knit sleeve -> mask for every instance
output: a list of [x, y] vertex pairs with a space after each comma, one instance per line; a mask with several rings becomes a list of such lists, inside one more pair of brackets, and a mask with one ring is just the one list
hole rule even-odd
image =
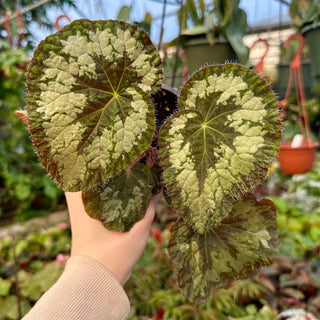
[[63, 273], [56, 283], [44, 294], [29, 312], [22, 320], [114, 320], [119, 320], [126, 319], [130, 309], [129, 300], [123, 288], [114, 276], [98, 262], [90, 258], [81, 256], [73, 256], [67, 261], [65, 269]]

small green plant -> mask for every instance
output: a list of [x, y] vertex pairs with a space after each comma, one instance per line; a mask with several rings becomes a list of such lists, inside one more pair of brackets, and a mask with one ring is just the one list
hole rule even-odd
[[[247, 64], [249, 57], [249, 48], [243, 43], [243, 38], [245, 35], [247, 26], [247, 15], [245, 11], [240, 8], [240, 0], [234, 0], [230, 1], [220, 0], [205, 1], [201, 0], [186, 0], [185, 4], [180, 9], [177, 14], [181, 28], [180, 43], [183, 42], [191, 36], [198, 36], [205, 35], [209, 43], [213, 45], [217, 39], [225, 38], [229, 42], [242, 64]], [[169, 43], [168, 46], [175, 46], [179, 40], [176, 38]]]
[[[307, 193], [300, 190], [298, 193], [294, 191], [293, 195], [298, 200], [290, 203], [290, 199], [286, 193], [283, 194], [282, 198], [274, 197], [270, 197], [275, 204], [277, 209], [277, 223], [279, 232], [279, 250], [282, 255], [293, 257], [304, 257], [316, 251], [316, 249], [319, 245], [320, 235], [320, 211], [307, 212], [299, 203], [299, 197], [305, 201], [310, 201]], [[289, 196], [293, 196], [289, 194]]]
[[134, 223], [142, 218], [152, 194], [163, 190], [180, 218], [172, 227], [168, 248], [182, 293], [190, 300], [198, 303], [207, 299], [212, 291], [232, 278], [242, 277], [262, 265], [270, 264], [275, 257], [276, 231], [275, 208], [270, 200], [257, 201], [249, 192], [263, 180], [279, 146], [280, 132], [277, 101], [268, 84], [254, 72], [243, 66], [231, 64], [209, 66], [194, 74], [183, 87], [176, 107], [174, 98], [171, 104], [166, 100], [170, 93], [162, 88], [162, 64], [159, 54], [145, 32], [134, 25], [119, 21], [108, 20], [100, 21], [78, 20], [43, 40], [36, 49], [27, 73], [27, 111], [20, 111], [20, 115], [28, 125], [42, 164], [61, 186], [64, 191], [83, 191], [83, 199], [87, 213], [103, 222], [106, 227], [120, 231], [129, 230]]
[[296, 26], [297, 32], [301, 32], [304, 28], [313, 24], [319, 23], [320, 19], [320, 1], [318, 0], [302, 1], [296, 0], [292, 0], [289, 7], [289, 13], [291, 18]]
[[56, 225], [48, 228], [30, 226], [20, 229], [19, 231], [15, 230], [14, 235], [9, 232], [0, 239], [0, 320], [12, 320], [21, 319], [41, 296], [46, 291], [54, 284], [63, 271], [65, 259], [69, 256], [63, 255], [69, 253], [70, 249], [71, 234], [69, 226], [65, 224]]

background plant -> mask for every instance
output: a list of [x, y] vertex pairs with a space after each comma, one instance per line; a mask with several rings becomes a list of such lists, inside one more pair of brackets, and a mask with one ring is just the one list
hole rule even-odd
[[312, 24], [316, 24], [319, 23], [320, 13], [320, 1], [318, 0], [302, 1], [296, 0], [292, 0], [289, 7], [289, 13], [291, 18], [295, 24], [298, 32], [300, 32], [303, 28]]
[[[247, 16], [245, 11], [240, 8], [240, 0], [224, 1], [226, 0], [214, 0], [207, 2], [200, 0], [186, 0], [186, 2], [180, 9], [177, 14], [178, 19], [181, 27], [180, 44], [187, 40], [189, 36], [198, 36], [205, 35], [210, 44], [213, 45], [216, 40], [226, 38], [236, 53], [241, 63], [244, 64], [248, 63], [249, 53], [249, 49], [243, 42], [243, 38], [246, 32], [247, 24]], [[178, 41], [175, 39], [168, 44], [168, 46], [176, 45]]]
[[[24, 126], [14, 114], [16, 110], [25, 107], [26, 81], [25, 75], [30, 56], [30, 50], [34, 48], [33, 37], [29, 26], [36, 23], [50, 30], [55, 28], [47, 16], [49, 7], [75, 7], [72, 0], [53, 0], [35, 8], [20, 16], [23, 26], [23, 30], [19, 26], [16, 18], [9, 20], [11, 40], [6, 32], [1, 32], [0, 37], [0, 115], [0, 224], [11, 222], [16, 219], [23, 220], [45, 214], [49, 211], [57, 208], [57, 204], [62, 202], [62, 192], [53, 180], [48, 177], [46, 173], [40, 165], [29, 136]], [[4, 0], [0, 4], [0, 16], [13, 15], [18, 3], [23, 9], [35, 3], [31, 0], [11, 1]]]
[[[231, 281], [225, 288], [217, 290], [211, 294], [207, 302], [196, 306], [185, 299], [177, 287], [173, 275], [172, 264], [168, 258], [167, 247], [169, 236], [169, 231], [166, 227], [160, 232], [161, 225], [154, 225], [146, 249], [138, 263], [135, 267], [131, 278], [125, 288], [131, 302], [131, 308], [129, 319], [143, 320], [152, 319], [175, 319], [179, 320], [194, 319], [213, 319], [226, 320], [235, 319], [258, 320], [273, 320], [282, 311], [292, 307], [307, 310], [319, 318], [320, 269], [317, 252], [306, 251], [304, 257], [308, 255], [308, 259], [286, 257], [281, 255], [273, 265], [263, 268], [256, 274], [249, 279]], [[11, 231], [1, 232], [0, 249], [0, 320], [13, 320], [20, 319], [18, 311], [20, 307], [22, 317], [31, 308], [41, 294], [51, 286], [61, 273], [69, 253], [71, 240], [70, 226], [64, 223], [65, 219], [61, 218], [62, 223], [54, 224], [47, 222], [32, 222], [22, 225], [19, 232], [16, 227], [14, 239]], [[16, 285], [18, 275], [19, 295]], [[280, 249], [282, 245], [282, 237], [280, 237]]]
[[[47, 29], [53, 31], [54, 27], [48, 16], [48, 8], [51, 7], [60, 8], [67, 7], [76, 9], [75, 5], [73, 0], [50, 0], [40, 6], [36, 6], [33, 10], [28, 11], [26, 14], [18, 15], [23, 27], [22, 30], [18, 20], [15, 18], [9, 20], [9, 29], [10, 33], [8, 38], [8, 32], [0, 34], [0, 39], [7, 41], [7, 40], [16, 48], [21, 47], [25, 47], [30, 50], [34, 48], [32, 32], [29, 27], [33, 24], [37, 24], [37, 27], [43, 27]], [[0, 14], [3, 18], [6, 15], [11, 16], [19, 8], [26, 8], [30, 6], [35, 4], [33, 0], [23, 0], [17, 1], [5, 0], [0, 2]]]
[[[301, 130], [299, 124], [299, 116], [297, 100], [295, 95], [290, 96], [286, 110], [285, 116], [282, 123], [283, 128], [282, 135], [282, 141], [291, 141], [295, 134], [301, 134]], [[305, 105], [309, 120], [311, 128], [311, 136], [314, 141], [318, 141], [320, 134], [319, 126], [320, 108], [320, 103], [318, 98], [314, 98], [305, 100]]]
[[25, 72], [23, 68], [29, 59], [28, 52], [24, 49], [12, 49], [9, 44], [3, 41], [0, 51], [0, 74], [1, 78], [0, 85], [0, 194], [0, 215], [2, 223], [9, 222], [17, 218], [23, 220], [35, 216], [43, 215], [49, 209], [55, 208], [62, 194], [61, 190], [59, 191], [54, 181], [50, 178], [39, 164], [38, 158], [35, 152], [31, 141], [26, 129], [14, 112], [25, 104]]
[[66, 259], [64, 255], [69, 253], [71, 236], [69, 225], [61, 224], [45, 228], [32, 226], [15, 232], [16, 234], [8, 233], [0, 239], [0, 320], [6, 320], [21, 319], [22, 316], [26, 314], [43, 293], [49, 289], [56, 281], [60, 276], [63, 270]]

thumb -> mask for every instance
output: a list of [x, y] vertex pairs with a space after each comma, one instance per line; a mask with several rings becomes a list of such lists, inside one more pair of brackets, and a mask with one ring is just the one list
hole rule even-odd
[[154, 219], [155, 215], [155, 211], [158, 201], [160, 197], [160, 193], [156, 195], [153, 195], [149, 203], [149, 205], [146, 211], [144, 218], [139, 221], [132, 227], [131, 231], [134, 232], [143, 233], [147, 233], [149, 230]]

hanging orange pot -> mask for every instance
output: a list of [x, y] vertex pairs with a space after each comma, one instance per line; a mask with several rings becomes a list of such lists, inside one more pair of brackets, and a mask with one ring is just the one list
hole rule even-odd
[[315, 157], [316, 149], [319, 144], [311, 140], [310, 135], [310, 126], [305, 105], [305, 98], [301, 68], [301, 61], [300, 56], [305, 42], [303, 36], [300, 34], [295, 34], [290, 36], [284, 45], [286, 47], [293, 38], [300, 40], [300, 46], [290, 65], [290, 71], [288, 85], [284, 100], [280, 102], [281, 112], [281, 118], [283, 119], [285, 110], [292, 88], [292, 82], [295, 81], [296, 92], [298, 107], [299, 122], [301, 133], [301, 140], [298, 144], [292, 141], [281, 142], [278, 157], [280, 168], [283, 173], [292, 175], [295, 174], [302, 174], [311, 170]]
[[300, 145], [296, 147], [292, 146], [292, 141], [288, 142], [282, 142], [280, 145], [280, 151], [278, 157], [278, 161], [282, 172], [289, 175], [299, 174], [303, 174], [310, 171], [312, 167], [315, 158], [316, 150], [318, 144], [317, 142], [309, 141], [309, 144], [306, 140]]

